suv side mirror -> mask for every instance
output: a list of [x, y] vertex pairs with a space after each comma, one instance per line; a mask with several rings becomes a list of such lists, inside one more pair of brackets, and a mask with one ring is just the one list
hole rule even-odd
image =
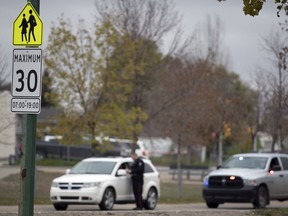
[[127, 174], [126, 170], [124, 169], [119, 169], [117, 172], [117, 176], [126, 176]]

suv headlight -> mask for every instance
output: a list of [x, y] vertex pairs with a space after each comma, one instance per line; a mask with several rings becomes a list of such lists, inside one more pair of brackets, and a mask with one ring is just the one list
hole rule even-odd
[[244, 185], [251, 186], [257, 186], [257, 181], [253, 179], [254, 180], [247, 179], [243, 179]]
[[59, 186], [60, 185], [56, 182], [52, 182], [51, 187], [53, 187], [58, 188]]
[[83, 184], [83, 188], [84, 188], [99, 187], [101, 183], [102, 182], [87, 182]]

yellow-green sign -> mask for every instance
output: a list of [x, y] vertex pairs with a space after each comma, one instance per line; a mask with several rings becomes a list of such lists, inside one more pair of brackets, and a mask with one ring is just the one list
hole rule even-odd
[[43, 24], [37, 12], [34, 8], [30, 2], [28, 2], [24, 8], [15, 20], [13, 24], [13, 45], [18, 46], [39, 46], [42, 44], [43, 28]]

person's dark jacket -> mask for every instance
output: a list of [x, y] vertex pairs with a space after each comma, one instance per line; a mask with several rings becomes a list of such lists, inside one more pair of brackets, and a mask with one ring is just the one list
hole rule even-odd
[[142, 180], [143, 182], [144, 169], [145, 165], [142, 159], [141, 158], [137, 158], [134, 162], [131, 167], [131, 174], [133, 179], [136, 180]]

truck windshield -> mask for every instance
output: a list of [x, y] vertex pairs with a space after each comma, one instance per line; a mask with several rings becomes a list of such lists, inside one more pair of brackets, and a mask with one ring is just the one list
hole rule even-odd
[[74, 166], [71, 170], [70, 174], [104, 174], [109, 175], [112, 173], [113, 169], [115, 166], [116, 162], [108, 161], [82, 161], [84, 162], [80, 162]]
[[233, 156], [235, 157], [231, 157], [220, 167], [223, 168], [241, 168], [258, 169], [265, 169], [268, 158], [266, 157], [262, 157], [244, 156]]

